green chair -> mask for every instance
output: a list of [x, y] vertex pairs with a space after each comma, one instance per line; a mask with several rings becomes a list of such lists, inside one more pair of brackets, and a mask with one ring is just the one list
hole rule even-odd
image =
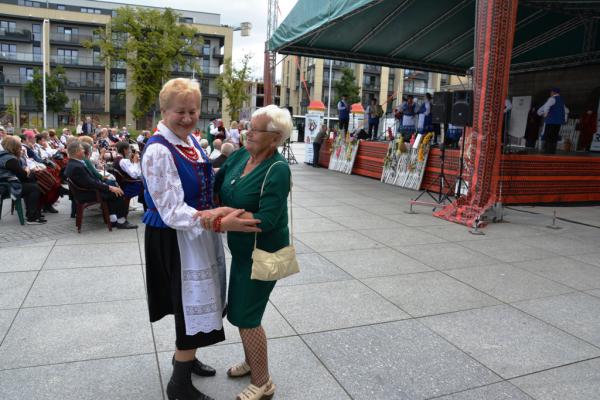
[[6, 182], [2, 182], [0, 185], [0, 219], [2, 215], [2, 209], [3, 201], [10, 198], [12, 200], [11, 205], [11, 215], [14, 214], [14, 210], [16, 209], [20, 224], [23, 225], [25, 224], [24, 216], [21, 198], [20, 196], [15, 196], [11, 194], [11, 188], [10, 184]]

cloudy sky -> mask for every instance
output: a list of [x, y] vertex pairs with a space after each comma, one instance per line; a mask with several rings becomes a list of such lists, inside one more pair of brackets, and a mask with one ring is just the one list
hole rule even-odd
[[[268, 0], [169, 0], [169, 7], [174, 9], [216, 13], [221, 14], [221, 23], [232, 26], [239, 26], [240, 22], [250, 21], [253, 26], [249, 37], [241, 37], [240, 32], [234, 32], [233, 49], [233, 55], [234, 63], [242, 58], [245, 53], [249, 53], [253, 55], [252, 61], [253, 75], [257, 77], [262, 77], [263, 65], [264, 43], [266, 39]], [[297, 0], [279, 0], [279, 8], [281, 12], [278, 17], [280, 24], [295, 4]], [[165, 0], [121, 0], [118, 2], [160, 7], [165, 6]]]

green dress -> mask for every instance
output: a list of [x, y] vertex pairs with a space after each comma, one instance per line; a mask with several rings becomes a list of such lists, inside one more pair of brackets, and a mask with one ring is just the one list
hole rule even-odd
[[[268, 252], [274, 252], [289, 245], [287, 198], [290, 190], [291, 172], [285, 159], [277, 152], [245, 176], [241, 176], [250, 155], [245, 148], [241, 148], [230, 156], [216, 175], [215, 192], [219, 195], [222, 205], [242, 209], [253, 213], [254, 217], [262, 222], [258, 225], [263, 231], [257, 235], [257, 247]], [[251, 280], [252, 256], [254, 245], [254, 233], [227, 232], [228, 245], [232, 255], [228, 293], [228, 305], [227, 318], [235, 326], [242, 328], [254, 328], [259, 326], [271, 292], [275, 285], [275, 281], [265, 281]], [[260, 192], [267, 170], [275, 161], [283, 161], [272, 168], [267, 178], [261, 200]]]

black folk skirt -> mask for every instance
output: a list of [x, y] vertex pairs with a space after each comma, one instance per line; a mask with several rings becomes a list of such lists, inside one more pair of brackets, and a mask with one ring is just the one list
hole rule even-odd
[[200, 332], [192, 336], [186, 335], [185, 322], [183, 312], [181, 288], [181, 263], [176, 230], [168, 228], [157, 228], [146, 225], [145, 232], [145, 250], [147, 290], [150, 321], [155, 322], [172, 313], [175, 319], [176, 339], [176, 347], [180, 350], [188, 350], [208, 346], [225, 340], [224, 329], [217, 330], [207, 333]]

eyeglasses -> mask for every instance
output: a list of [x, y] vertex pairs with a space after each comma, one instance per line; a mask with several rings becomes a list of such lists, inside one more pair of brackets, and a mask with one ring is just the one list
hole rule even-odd
[[251, 133], [256, 133], [260, 132], [269, 133], [274, 133], [278, 134], [280, 133], [276, 131], [260, 130], [250, 128], [248, 132]]

